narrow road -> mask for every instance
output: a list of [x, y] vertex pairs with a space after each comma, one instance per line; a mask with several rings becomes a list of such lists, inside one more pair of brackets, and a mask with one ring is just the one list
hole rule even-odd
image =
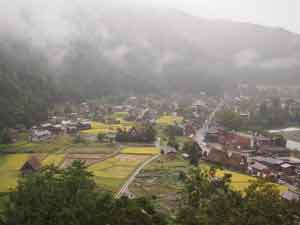
[[156, 155], [152, 157], [139, 166], [135, 171], [124, 184], [116, 195], [116, 196], [114, 197], [119, 198], [126, 193], [129, 193], [128, 188], [132, 182], [133, 182], [136, 177], [141, 171], [143, 168], [153, 161], [160, 157], [160, 155]]

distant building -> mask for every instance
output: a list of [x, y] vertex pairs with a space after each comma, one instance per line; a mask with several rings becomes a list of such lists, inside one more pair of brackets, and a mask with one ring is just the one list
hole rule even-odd
[[29, 137], [29, 141], [34, 142], [44, 141], [50, 138], [51, 138], [52, 134], [50, 131], [46, 130], [33, 130], [33, 131]]

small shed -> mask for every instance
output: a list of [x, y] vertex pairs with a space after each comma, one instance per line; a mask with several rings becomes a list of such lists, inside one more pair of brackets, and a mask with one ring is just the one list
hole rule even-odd
[[20, 170], [23, 176], [25, 176], [38, 171], [41, 167], [41, 164], [38, 158], [34, 156], [32, 157], [27, 161], [24, 164], [21, 168]]

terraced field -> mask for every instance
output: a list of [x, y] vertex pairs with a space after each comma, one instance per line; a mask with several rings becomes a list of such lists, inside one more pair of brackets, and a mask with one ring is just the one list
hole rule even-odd
[[148, 159], [150, 157], [147, 155], [139, 155], [121, 154], [114, 157], [93, 165], [88, 168], [88, 171], [92, 172], [95, 176], [95, 180], [98, 186], [105, 189], [109, 190], [116, 193], [121, 186], [126, 180], [142, 162]]
[[20, 174], [19, 170], [28, 159], [30, 158], [31, 154], [8, 154], [6, 155], [1, 155], [0, 158], [0, 192], [7, 192], [12, 188], [16, 187], [18, 177]]
[[153, 155], [160, 154], [160, 149], [155, 147], [128, 147], [123, 149], [122, 148], [121, 153], [126, 154], [136, 154], [149, 155]]

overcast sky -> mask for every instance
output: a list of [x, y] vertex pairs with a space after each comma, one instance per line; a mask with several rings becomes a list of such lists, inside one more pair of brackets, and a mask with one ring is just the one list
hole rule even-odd
[[249, 22], [269, 26], [282, 27], [298, 33], [300, 33], [300, 0], [144, 0], [156, 4], [162, 4], [167, 6], [170, 8], [175, 8], [200, 17], [210, 18], [227, 19], [235, 21]]

